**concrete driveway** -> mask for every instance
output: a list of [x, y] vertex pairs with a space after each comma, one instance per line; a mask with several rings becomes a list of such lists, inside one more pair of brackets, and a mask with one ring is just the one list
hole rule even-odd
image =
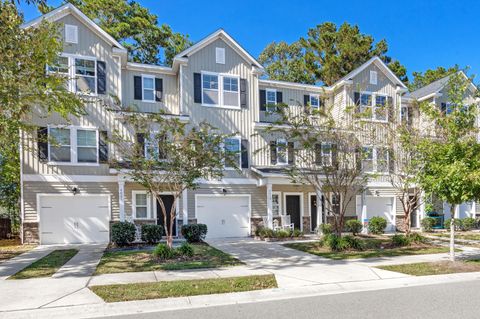
[[209, 244], [223, 251], [231, 254], [243, 261], [251, 268], [265, 270], [275, 274], [279, 287], [285, 288], [345, 282], [377, 280], [392, 278], [406, 277], [407, 275], [372, 268], [368, 265], [355, 263], [350, 261], [337, 261], [324, 258], [285, 247], [281, 243], [259, 241], [244, 238], [242, 239], [232, 239], [208, 240]]

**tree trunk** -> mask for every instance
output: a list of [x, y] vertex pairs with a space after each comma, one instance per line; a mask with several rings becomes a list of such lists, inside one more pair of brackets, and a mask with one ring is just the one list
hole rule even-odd
[[455, 262], [455, 215], [456, 206], [455, 204], [451, 204], [450, 211], [451, 215], [450, 232], [450, 260], [453, 262]]
[[411, 230], [411, 217], [410, 208], [405, 211], [405, 234], [408, 236], [410, 234]]

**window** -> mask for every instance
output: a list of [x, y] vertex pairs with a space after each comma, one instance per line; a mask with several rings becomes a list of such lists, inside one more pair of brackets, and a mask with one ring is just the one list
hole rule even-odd
[[341, 196], [339, 195], [331, 194], [331, 205], [332, 205], [331, 209], [333, 214], [338, 215], [341, 213]]
[[142, 101], [147, 102], [155, 102], [155, 78], [151, 76], [142, 75]]
[[451, 103], [441, 103], [441, 111], [442, 113], [447, 115], [452, 113], [453, 111], [453, 107]]
[[202, 87], [203, 91], [202, 98], [202, 103], [208, 105], [219, 105], [219, 79], [218, 75], [206, 74], [202, 74]]
[[275, 216], [279, 216], [280, 214], [280, 193], [272, 193], [272, 215]]
[[388, 105], [389, 97], [385, 95], [379, 94], [373, 94], [369, 92], [361, 92], [360, 95], [359, 107], [360, 107], [359, 111], [362, 113], [364, 118], [381, 121], [388, 121]]
[[284, 139], [278, 139], [276, 145], [277, 160], [277, 164], [281, 164], [282, 165], [284, 164], [288, 164], [288, 144], [286, 140]]
[[97, 163], [97, 142], [98, 140], [97, 135], [97, 131], [93, 130], [83, 130], [77, 129], [77, 163]]
[[70, 43], [77, 44], [78, 42], [78, 27], [74, 25], [65, 24], [65, 41], [66, 43]]
[[376, 148], [368, 146], [363, 148], [364, 156], [362, 162], [362, 167], [363, 171], [368, 172], [376, 172], [383, 173], [388, 172], [389, 168], [389, 152], [387, 148], [383, 147], [378, 147]]
[[64, 128], [51, 128], [49, 131], [50, 140], [49, 141], [49, 155], [51, 161], [60, 162], [71, 162], [71, 154], [70, 129]]
[[217, 47], [215, 51], [216, 55], [216, 63], [219, 64], [225, 64], [225, 50], [226, 49]]
[[273, 112], [276, 110], [277, 98], [277, 94], [276, 90], [271, 89], [267, 89], [266, 92], [266, 105], [267, 111]]
[[96, 93], [96, 61], [94, 60], [78, 58], [75, 58], [75, 72], [76, 84], [75, 88], [76, 92]]
[[370, 84], [377, 85], [377, 72], [375, 71], [370, 71]]
[[48, 72], [64, 74], [68, 76], [69, 72], [69, 61], [68, 57], [62, 56], [58, 56], [55, 63], [56, 64], [47, 66], [47, 68]]
[[376, 95], [375, 99], [374, 114], [375, 119], [384, 121], [387, 120], [387, 97], [382, 95]]
[[321, 155], [322, 165], [329, 166], [333, 165], [332, 164], [332, 144], [330, 143], [322, 143], [321, 146]]
[[136, 219], [146, 219], [150, 218], [150, 196], [148, 196], [147, 192], [143, 191], [134, 191], [132, 192], [133, 210], [133, 218]]
[[241, 166], [241, 139], [236, 137], [232, 138], [229, 138], [225, 139], [224, 146], [224, 150], [227, 155], [228, 159], [225, 163], [225, 168], [233, 168], [233, 169], [242, 167]]
[[49, 161], [59, 163], [69, 163], [82, 165], [87, 164], [97, 164], [99, 160], [98, 147], [98, 131], [93, 128], [69, 127], [49, 127]]
[[239, 107], [240, 100], [239, 99], [239, 80], [238, 78], [230, 77], [223, 77], [223, 104], [227, 106], [232, 106]]
[[313, 108], [318, 109], [320, 106], [320, 102], [319, 95], [316, 95], [310, 94], [310, 106]]

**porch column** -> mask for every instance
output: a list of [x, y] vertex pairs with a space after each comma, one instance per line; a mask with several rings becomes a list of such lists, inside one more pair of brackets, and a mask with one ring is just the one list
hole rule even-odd
[[271, 183], [267, 183], [266, 188], [267, 186], [267, 227], [271, 229], [273, 228], [273, 206], [272, 189], [272, 185]]
[[420, 203], [421, 203], [418, 210], [418, 221], [417, 225], [421, 225], [420, 224], [421, 219], [425, 218], [425, 203], [426, 199], [425, 196], [425, 191], [422, 191], [421, 194]]
[[367, 234], [368, 232], [367, 224], [366, 224], [368, 220], [367, 211], [366, 199], [366, 195], [365, 192], [362, 192], [361, 199], [361, 218], [363, 226], [362, 233]]
[[471, 216], [472, 218], [476, 218], [476, 201], [472, 201], [471, 208]]
[[323, 216], [323, 210], [324, 212], [322, 201], [322, 192], [318, 190], [316, 190], [316, 200], [317, 208], [316, 206], [317, 212], [317, 227], [324, 223]]
[[118, 188], [119, 192], [118, 197], [119, 195], [119, 217], [121, 222], [125, 221], [125, 181], [121, 180], [123, 181], [118, 181]]
[[182, 213], [183, 225], [187, 225], [188, 223], [188, 204], [187, 189], [184, 189], [182, 193]]
[[456, 205], [455, 207], [454, 218], [458, 219], [460, 216], [460, 205]]

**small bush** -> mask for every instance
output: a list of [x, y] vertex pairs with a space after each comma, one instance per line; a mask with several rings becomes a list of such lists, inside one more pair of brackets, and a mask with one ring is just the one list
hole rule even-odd
[[391, 239], [393, 245], [399, 247], [406, 246], [410, 245], [410, 238], [406, 236], [397, 234], [395, 234]]
[[187, 257], [191, 257], [194, 255], [194, 251], [193, 246], [186, 242], [184, 242], [177, 250], [180, 255]]
[[363, 227], [362, 223], [358, 220], [356, 219], [353, 219], [346, 221], [345, 227], [346, 225], [346, 230], [350, 232], [355, 236], [361, 232]]
[[328, 235], [333, 233], [333, 227], [332, 225], [327, 223], [324, 223], [319, 226], [319, 228], [320, 230], [323, 235]]
[[279, 238], [287, 238], [291, 236], [291, 232], [287, 230], [281, 229], [274, 232], [274, 237]]
[[474, 218], [468, 217], [461, 220], [461, 229], [464, 231], [469, 231], [475, 228], [476, 226], [476, 221]]
[[335, 251], [339, 251], [340, 249], [340, 238], [335, 234], [326, 234], [328, 235], [324, 235], [323, 241], [323, 245], [329, 248], [330, 250]]
[[151, 224], [146, 224], [141, 226], [141, 240], [149, 244], [154, 244], [158, 243], [161, 240], [163, 232], [162, 227], [163, 226]]
[[407, 237], [411, 243], [415, 243], [419, 244], [421, 243], [425, 243], [429, 240], [427, 238], [418, 233], [415, 232], [411, 232]]
[[387, 225], [387, 222], [385, 218], [376, 216], [370, 219], [368, 225], [368, 231], [373, 234], [383, 234], [385, 229]]
[[271, 238], [275, 237], [275, 231], [274, 233], [273, 229], [267, 228], [262, 228], [259, 233], [259, 236], [262, 238]]
[[111, 232], [112, 242], [119, 246], [125, 246], [129, 244], [135, 240], [136, 227], [133, 223], [125, 222], [117, 222], [113, 224], [112, 223]]
[[[462, 225], [462, 221], [459, 219], [455, 219], [455, 230], [460, 230]], [[451, 219], [446, 219], [444, 223], [444, 228], [448, 230], [450, 230], [451, 223]]]
[[292, 235], [292, 236], [296, 238], [301, 237], [305, 236], [304, 235], [304, 233], [298, 229], [294, 229]]
[[264, 227], [260, 226], [256, 228], [254, 234], [256, 235], [254, 236], [260, 237], [261, 235], [262, 230], [263, 232]]
[[427, 232], [431, 232], [436, 223], [436, 221], [434, 218], [430, 217], [426, 217], [421, 220], [421, 225], [424, 231]]
[[205, 239], [207, 232], [207, 225], [203, 224], [189, 224], [187, 225], [183, 225], [181, 229], [181, 232], [185, 239], [186, 239], [188, 243], [192, 243], [201, 242]]
[[340, 250], [347, 250], [351, 249], [356, 250], [362, 250], [363, 248], [362, 242], [359, 238], [349, 235], [345, 235], [347, 236], [344, 236], [339, 239], [338, 248]]
[[160, 259], [164, 260], [173, 259], [176, 255], [176, 253], [174, 249], [163, 243], [161, 243], [157, 245], [153, 251], [153, 256]]

